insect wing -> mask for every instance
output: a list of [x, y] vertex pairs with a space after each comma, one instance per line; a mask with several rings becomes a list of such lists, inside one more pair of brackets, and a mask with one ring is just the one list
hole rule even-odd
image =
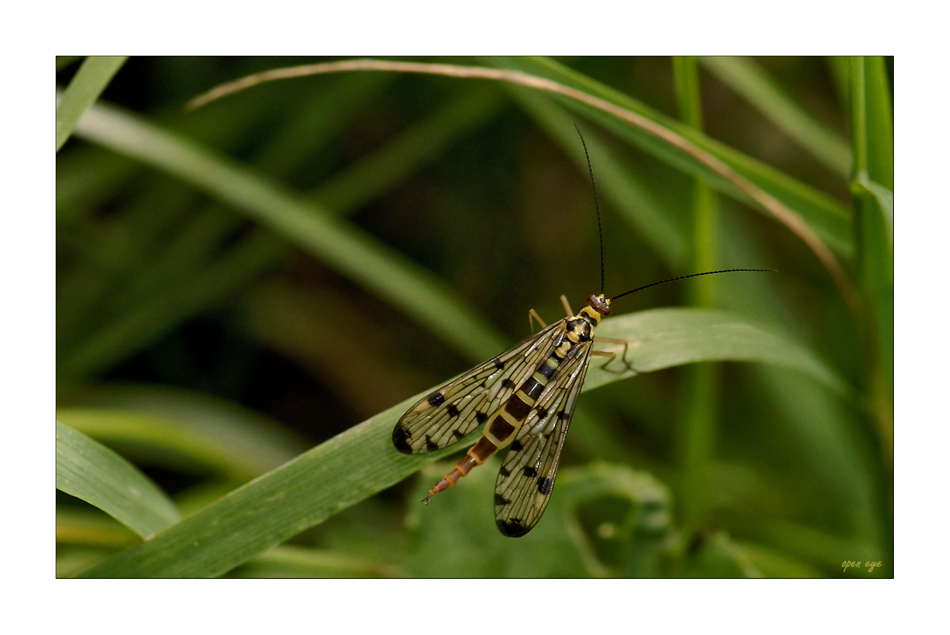
[[576, 355], [564, 361], [555, 381], [540, 397], [508, 452], [496, 480], [495, 495], [495, 517], [499, 529], [505, 536], [522, 537], [537, 524], [545, 510], [552, 493], [560, 457], [579, 394], [587, 373], [591, 351], [591, 342], [587, 342], [575, 349]]
[[475, 368], [422, 399], [411, 408], [397, 423], [392, 436], [395, 447], [404, 454], [421, 454], [444, 448], [463, 439], [500, 407], [548, 354], [556, 341], [565, 331], [566, 318], [546, 327], [546, 328], [493, 359]]

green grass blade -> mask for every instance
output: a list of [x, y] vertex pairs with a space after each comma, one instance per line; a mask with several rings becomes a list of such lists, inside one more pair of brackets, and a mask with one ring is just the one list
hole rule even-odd
[[336, 213], [344, 213], [356, 209], [405, 181], [413, 172], [436, 161], [461, 136], [480, 126], [499, 111], [504, 102], [499, 91], [490, 89], [466, 91], [453, 101], [403, 131], [384, 147], [364, 158], [317, 188], [312, 194], [313, 199]]
[[853, 183], [856, 193], [860, 196], [864, 196], [869, 195], [873, 197], [880, 211], [883, 234], [882, 238], [886, 241], [885, 246], [893, 250], [894, 214], [894, 195], [893, 191], [880, 184], [873, 181], [869, 181], [865, 183]]
[[[242, 222], [240, 217], [214, 204], [198, 213], [178, 212], [172, 200], [163, 205], [153, 203], [138, 220], [128, 213], [121, 222], [131, 228], [146, 226], [140, 236], [120, 242], [125, 258], [108, 259], [100, 241], [89, 240], [85, 232], [96, 231], [81, 222], [60, 234], [61, 240], [74, 240], [76, 249], [89, 256], [102, 269], [114, 271], [111, 292], [95, 285], [86, 289], [91, 273], [86, 267], [61, 280], [60, 289], [70, 290], [57, 298], [63, 309], [57, 316], [59, 379], [92, 376], [135, 353], [187, 318], [218, 305], [248, 288], [256, 279], [283, 262], [292, 249], [267, 230], [251, 231], [234, 243], [227, 239]], [[466, 92], [395, 139], [319, 186], [312, 196], [327, 211], [343, 216], [392, 188], [430, 161], [451, 142], [495, 113], [500, 102], [498, 90]], [[57, 188], [57, 194], [85, 187], [100, 193], [110, 191], [110, 185], [89, 174], [88, 166], [101, 166], [106, 158], [113, 172], [130, 172], [135, 165], [116, 155], [102, 153], [98, 148], [87, 148], [105, 156], [95, 161], [84, 160], [61, 170], [62, 177], [82, 169], [81, 176]], [[354, 98], [352, 84], [357, 84], [355, 99], [369, 99], [384, 76], [354, 74], [325, 97], [334, 104]], [[255, 164], [265, 163], [269, 172], [285, 173], [292, 170], [294, 160], [306, 161], [272, 143], [258, 154]], [[289, 123], [294, 138], [305, 136], [319, 145], [323, 136], [310, 117], [297, 117], [306, 121]], [[321, 124], [336, 129], [347, 124], [344, 114], [329, 106], [319, 111]], [[99, 312], [104, 293], [114, 308], [106, 318]], [[155, 199], [159, 193], [140, 189], [137, 195], [146, 200]], [[164, 236], [162, 229], [176, 236], [154, 245], [155, 236]], [[62, 201], [59, 208], [65, 214], [74, 209], [72, 201]], [[193, 121], [178, 122], [193, 127]], [[156, 230], [155, 218], [163, 224]]]
[[[502, 58], [495, 63], [505, 67], [548, 78], [576, 88], [638, 114], [675, 133], [721, 161], [741, 176], [798, 214], [807, 226], [829, 247], [845, 257], [850, 256], [853, 250], [849, 211], [845, 205], [823, 193], [798, 181], [779, 171], [658, 112], [630, 97], [547, 58], [526, 59]], [[597, 121], [620, 137], [645, 150], [673, 167], [703, 179], [722, 192], [750, 204], [761, 211], [760, 207], [706, 166], [687, 156], [680, 150], [657, 138], [607, 114], [585, 105], [565, 100], [564, 103]]]
[[90, 109], [77, 128], [78, 135], [175, 176], [242, 212], [300, 246], [331, 267], [354, 280], [426, 327], [456, 350], [473, 359], [480, 359], [503, 346], [501, 338], [466, 308], [467, 304], [432, 275], [376, 239], [337, 219], [316, 204], [305, 202], [300, 196], [225, 158], [117, 108], [97, 104]]
[[702, 65], [747, 101], [772, 123], [842, 178], [846, 178], [851, 165], [851, 156], [847, 142], [823, 126], [787, 95], [756, 62], [747, 57], [701, 57]]
[[890, 456], [893, 446], [894, 382], [894, 307], [893, 182], [893, 122], [888, 78], [882, 58], [851, 58], [850, 69], [853, 150], [855, 157], [855, 171], [851, 188], [855, 196], [856, 220], [856, 234], [859, 246], [858, 257], [858, 282], [868, 310], [864, 312], [868, 340], [874, 342], [866, 367], [875, 416], [886, 456]]
[[[893, 267], [892, 256], [887, 255], [893, 251], [893, 182], [894, 174], [893, 119], [888, 79], [883, 60], [879, 58], [853, 58], [850, 75], [852, 102], [852, 142], [855, 161], [852, 190], [859, 198], [877, 206], [867, 212], [874, 214], [873, 228], [865, 223], [864, 228], [871, 232], [880, 232], [879, 244], [862, 244], [862, 256], [868, 265], [875, 270], [875, 275], [893, 284]], [[861, 235], [859, 239], [870, 239], [869, 235]], [[867, 258], [872, 258], [878, 262], [868, 263]]]
[[[667, 308], [644, 311], [607, 321], [598, 329], [598, 336], [626, 340], [630, 344], [627, 356], [629, 369], [615, 360], [608, 370], [596, 373], [591, 369], [584, 388], [597, 387], [616, 379], [684, 364], [712, 361], [737, 361], [769, 363], [801, 371], [839, 394], [847, 394], [850, 389], [841, 377], [804, 347], [764, 326], [753, 324], [722, 311], [707, 309]], [[612, 346], [604, 350], [622, 351], [622, 347]]]
[[[529, 60], [510, 58], [492, 58], [488, 63], [504, 69], [372, 60], [350, 60], [278, 69], [245, 77], [219, 86], [191, 101], [190, 106], [195, 107], [263, 82], [327, 73], [362, 71], [381, 71], [438, 74], [459, 77], [492, 79], [534, 88], [558, 95], [566, 103], [676, 167], [705, 179], [718, 188], [766, 213], [787, 228], [812, 251], [829, 273], [852, 310], [858, 311], [859, 299], [851, 281], [834, 252], [849, 257], [853, 248], [846, 209], [834, 200], [732, 150], [639, 104], [634, 100], [550, 60]], [[769, 178], [768, 186], [762, 182], [763, 175]], [[559, 81], [552, 81], [545, 76], [555, 76]]]
[[146, 539], [176, 523], [181, 518], [174, 504], [157, 485], [131, 464], [111, 450], [68, 426], [57, 421], [57, 489], [84, 500], [108, 513]]
[[120, 448], [138, 448], [158, 456], [163, 466], [172, 463], [172, 457], [191, 466], [209, 467], [237, 484], [243, 483], [286, 462], [306, 449], [307, 445], [303, 440], [267, 419], [226, 402], [205, 395], [161, 387], [125, 385], [88, 389], [78, 396], [60, 395], [57, 413], [58, 419], [82, 433]]
[[893, 190], [894, 186], [893, 110], [891, 102], [891, 88], [884, 60], [879, 57], [866, 57], [852, 60], [852, 69], [861, 71], [860, 77], [851, 76], [856, 83], [852, 83], [852, 89], [861, 91], [866, 112], [862, 117], [866, 127], [861, 133], [865, 140], [863, 144], [867, 153], [861, 160], [862, 171], [866, 169], [870, 181], [878, 183], [887, 190]]
[[[707, 521], [710, 497], [708, 492], [709, 478], [714, 466], [719, 425], [721, 374], [714, 364], [702, 364], [684, 369], [684, 385], [680, 399], [683, 425], [674, 438], [675, 450], [679, 468], [680, 518], [686, 531], [691, 532]], [[710, 271], [724, 268], [720, 259], [720, 219], [718, 195], [708, 184], [699, 179], [693, 179], [691, 201], [692, 213], [690, 251], [692, 260], [686, 271]], [[703, 126], [699, 68], [695, 57], [678, 57], [673, 59], [673, 67], [678, 107], [683, 122], [702, 132]], [[710, 276], [709, 284], [687, 286], [684, 292], [691, 299], [687, 302], [693, 306], [710, 308], [716, 306], [719, 281], [716, 276]]]
[[65, 144], [83, 115], [95, 102], [116, 73], [126, 61], [127, 57], [89, 57], [82, 64], [79, 70], [63, 94], [56, 112], [56, 147], [57, 151]]
[[[362, 71], [380, 71], [436, 74], [459, 77], [486, 78], [527, 86], [563, 96], [564, 103], [582, 112], [676, 167], [706, 179], [727, 193], [754, 204], [757, 209], [766, 209], [804, 240], [829, 269], [850, 300], [852, 292], [839, 265], [828, 251], [829, 247], [848, 257], [853, 246], [848, 225], [848, 210], [839, 202], [705, 136], [664, 116], [621, 93], [605, 86], [552, 60], [544, 58], [490, 58], [487, 63], [498, 68], [489, 68], [376, 60], [348, 60], [278, 69], [245, 77], [219, 86], [192, 100], [188, 106], [196, 107], [263, 82], [328, 73]], [[631, 117], [638, 119], [640, 124], [634, 124]]]
[[[434, 461], [462, 448], [454, 447], [424, 457], [400, 455], [392, 446], [391, 433], [396, 422], [421, 395], [415, 396], [371, 418], [241, 488], [147, 542], [115, 555], [83, 574], [90, 577], [215, 577], [381, 490], [387, 488]], [[763, 361], [798, 368], [834, 385], [834, 376], [804, 350], [788, 340], [720, 312], [669, 309], [616, 317], [604, 323], [615, 325], [602, 334], [608, 337], [626, 336], [630, 342], [627, 367], [615, 361], [616, 369], [602, 370], [598, 361], [589, 371], [585, 391], [638, 373], [698, 361]]]
[[[675, 224], [652, 196], [645, 184], [641, 183], [610, 149], [610, 144], [602, 143], [596, 129], [583, 128], [583, 132], [589, 147], [597, 149], [593, 158], [597, 177], [598, 192], [608, 202], [612, 211], [616, 211], [651, 247], [656, 257], [664, 261], [671, 270], [681, 269], [685, 259], [686, 245]], [[579, 142], [572, 124], [574, 119], [566, 108], [553, 99], [521, 87], [509, 86], [508, 91], [525, 111], [543, 128], [551, 139], [558, 143], [568, 157], [572, 159], [578, 170], [586, 175], [588, 168], [584, 155], [578, 151]]]

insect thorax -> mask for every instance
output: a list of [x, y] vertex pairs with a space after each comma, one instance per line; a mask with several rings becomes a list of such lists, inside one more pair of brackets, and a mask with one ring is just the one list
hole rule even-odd
[[569, 319], [566, 326], [567, 332], [575, 334], [578, 342], [585, 342], [592, 339], [594, 329], [598, 326], [602, 316], [594, 309], [588, 306], [583, 308], [577, 316]]

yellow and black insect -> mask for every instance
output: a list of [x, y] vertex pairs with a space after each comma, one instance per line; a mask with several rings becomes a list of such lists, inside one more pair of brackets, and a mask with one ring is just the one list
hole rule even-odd
[[[450, 487], [500, 449], [510, 446], [496, 480], [494, 497], [496, 524], [503, 535], [511, 537], [522, 537], [537, 524], [550, 499], [565, 439], [588, 368], [592, 353], [614, 359], [615, 353], [593, 350], [594, 331], [602, 318], [611, 315], [610, 300], [602, 294], [588, 296], [588, 305], [573, 317], [565, 297], [561, 296], [569, 316], [547, 326], [533, 310], [530, 316], [543, 326], [542, 330], [500, 355], [478, 366], [422, 399], [406, 412], [395, 427], [392, 436], [395, 447], [404, 454], [423, 454], [444, 448], [464, 439], [480, 425], [487, 422], [481, 437], [458, 464], [430, 490], [424, 501]], [[650, 284], [618, 295], [614, 299], [663, 283], [692, 277], [738, 271], [769, 271], [756, 269], [731, 269], [686, 275]], [[599, 339], [622, 345], [626, 356], [626, 341]]]

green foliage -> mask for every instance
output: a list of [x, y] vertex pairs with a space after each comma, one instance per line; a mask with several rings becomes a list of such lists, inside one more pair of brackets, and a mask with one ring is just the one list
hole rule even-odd
[[57, 489], [84, 500], [108, 513], [145, 539], [167, 528], [180, 520], [180, 516], [173, 502], [149, 479], [136, 468], [114, 452], [82, 434], [57, 421]]
[[[186, 113], [184, 103], [224, 81], [303, 62], [268, 59], [128, 59], [88, 61], [57, 70], [64, 89], [57, 117], [57, 374], [58, 378], [57, 497], [58, 575], [105, 577], [245, 576], [778, 577], [836, 576], [843, 560], [883, 561], [873, 578], [893, 573], [893, 130], [888, 60], [590, 58], [449, 60], [462, 71], [425, 64], [410, 75], [393, 62], [306, 68], [293, 80], [259, 82]], [[391, 445], [391, 427], [420, 394], [523, 338], [528, 308], [555, 320], [561, 292], [576, 305], [599, 285], [597, 229], [583, 153], [571, 122], [585, 133], [602, 202], [607, 295], [700, 268], [776, 268], [780, 274], [733, 274], [683, 281], [619, 300], [597, 335], [628, 341], [626, 364], [594, 360], [566, 446], [551, 505], [541, 523], [523, 539], [505, 539], [493, 526], [491, 494], [497, 464], [484, 466], [424, 507], [419, 502], [462, 447], [424, 457], [401, 456]], [[637, 305], [694, 305], [629, 313]]]
[[102, 92], [125, 61], [125, 57], [92, 57], [85, 60], [57, 106], [56, 137], [56, 147], [57, 151], [63, 146], [84, 114], [97, 100]]

